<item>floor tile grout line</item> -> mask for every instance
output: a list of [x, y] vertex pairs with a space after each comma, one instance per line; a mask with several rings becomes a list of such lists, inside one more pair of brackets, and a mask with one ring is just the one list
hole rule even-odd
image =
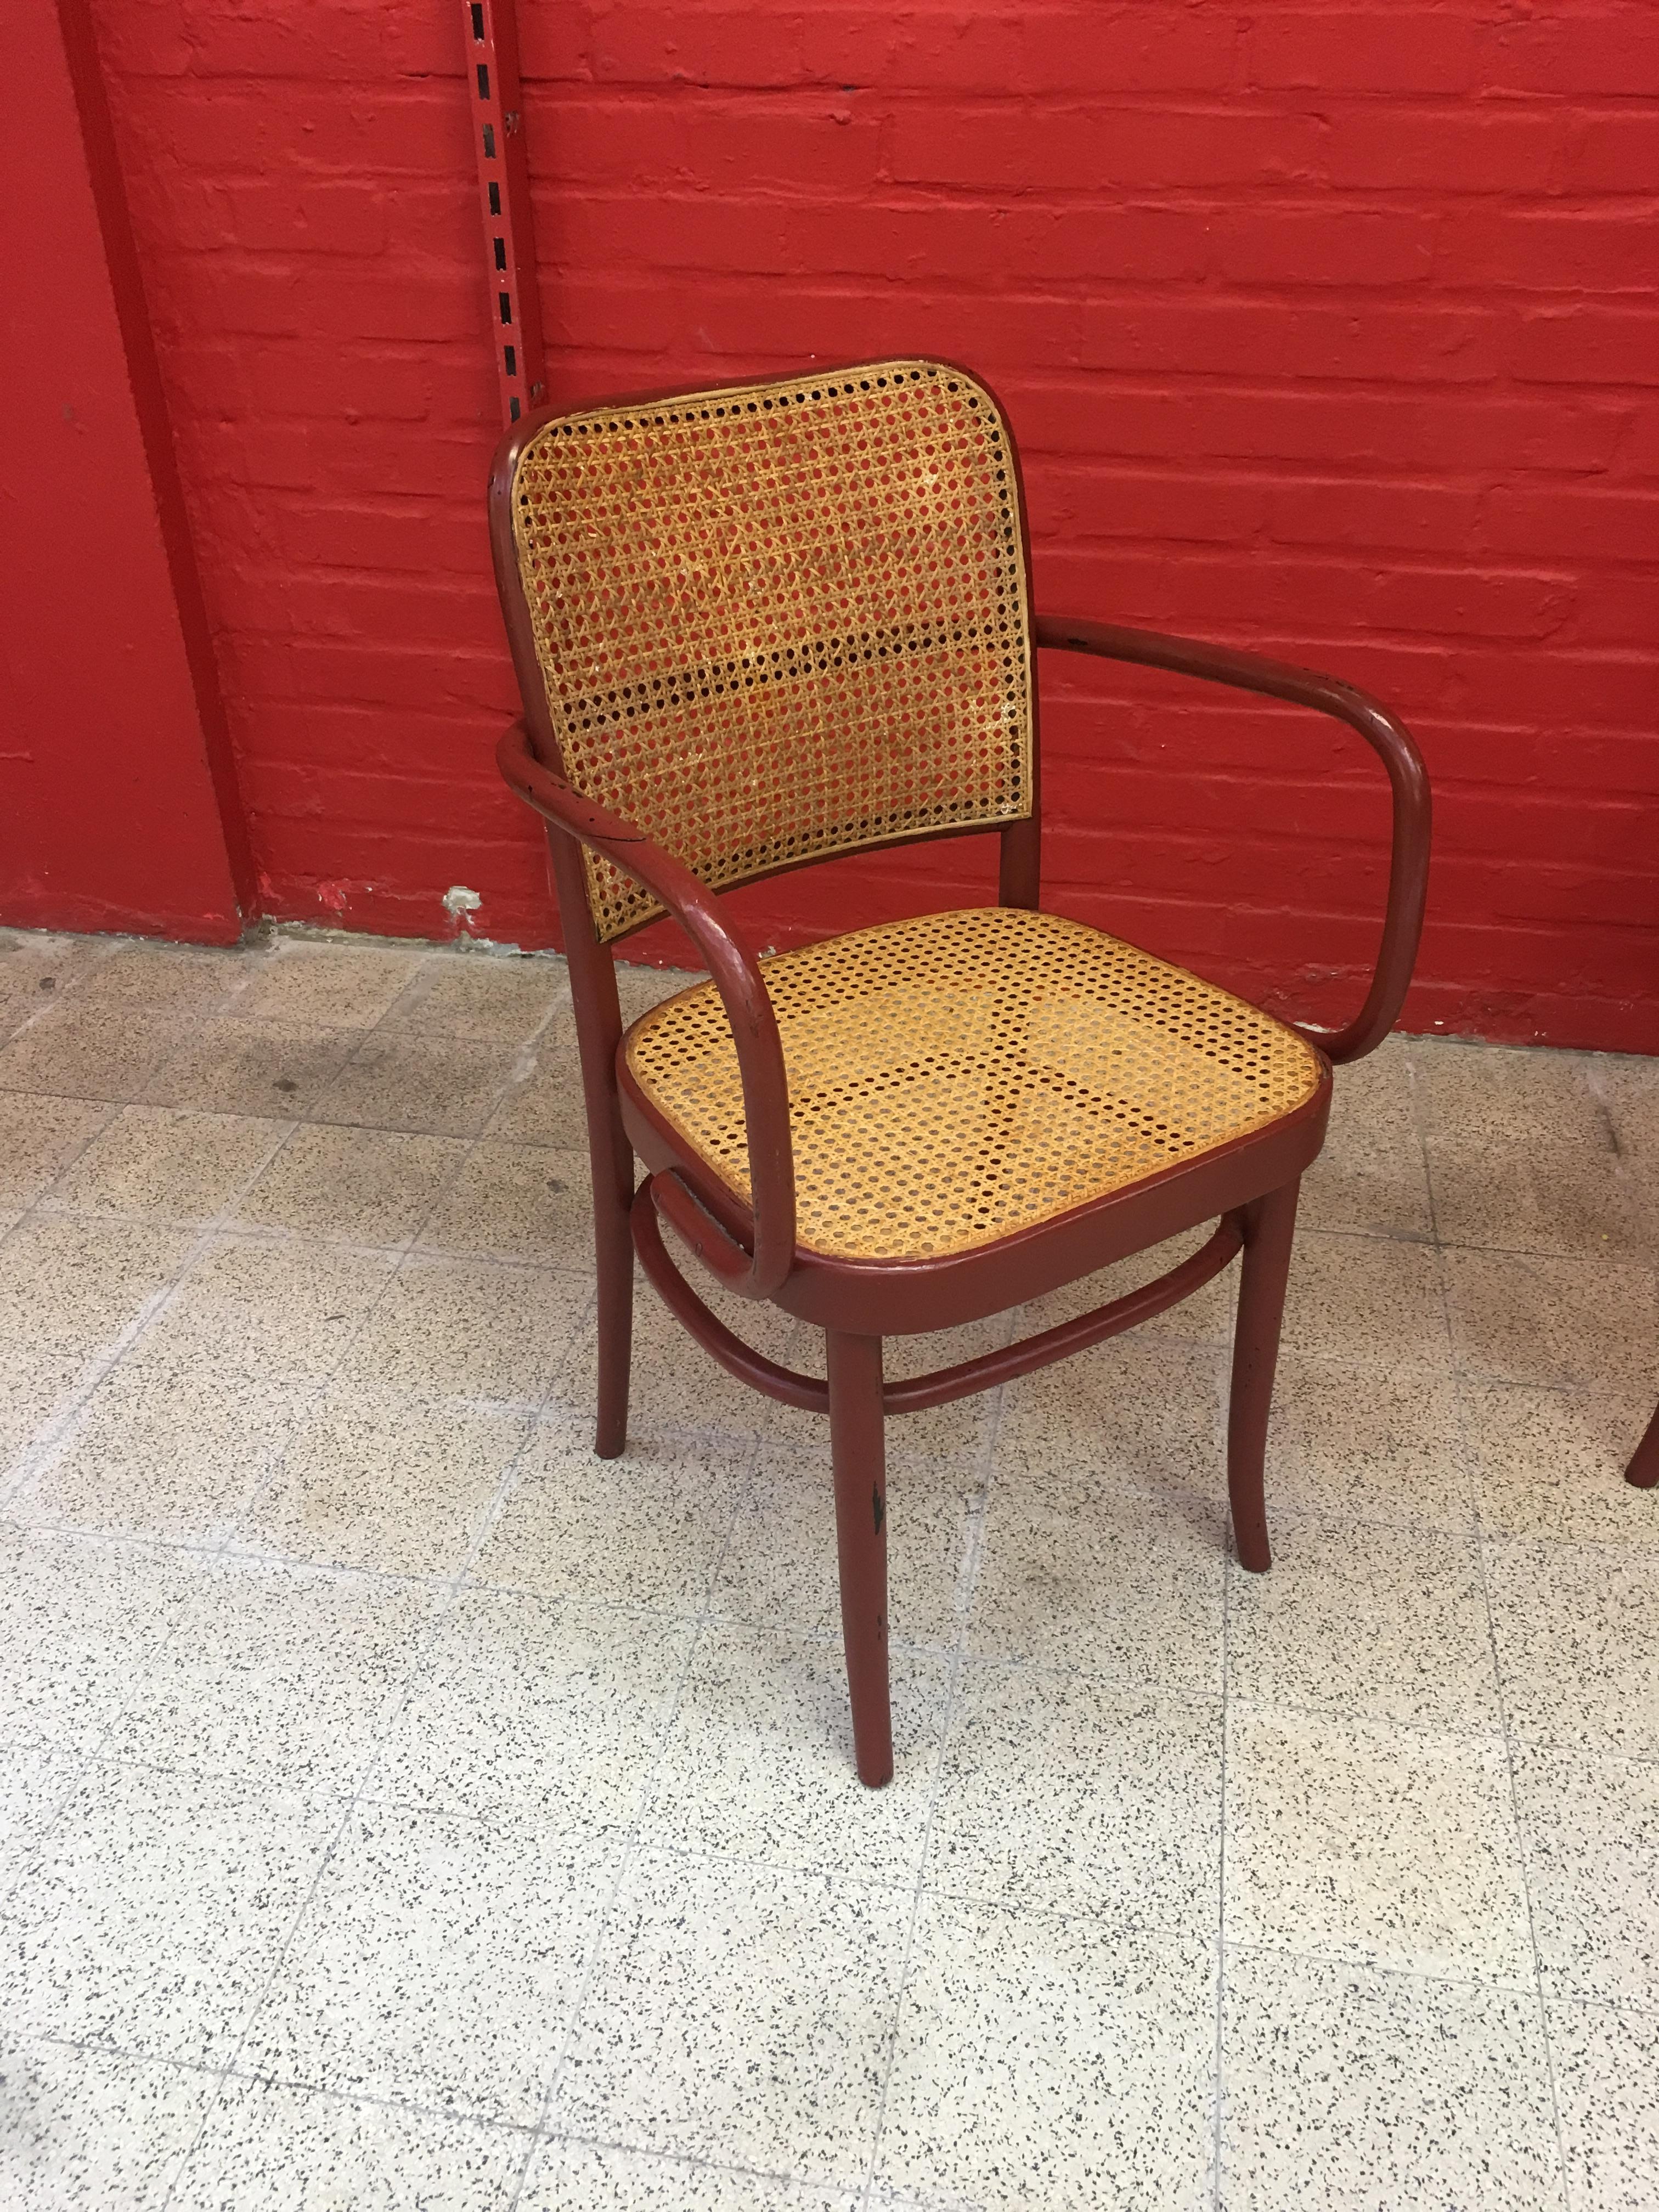
[[159, 2212], [168, 2212], [177, 2187], [223, 2098], [224, 2086], [277, 1981], [287, 1958], [383, 1754], [387, 1734], [407, 1706], [421, 1662], [438, 1633], [441, 1616], [434, 1608], [414, 1640], [404, 1679], [396, 1698], [380, 1716], [371, 1752], [319, 1856], [307, 1887], [272, 1955], [270, 1969], [241, 2013], [240, 2027], [228, 2057], [220, 2069], [217, 2088], [204, 2107], [201, 2123], [176, 2171]]
[[104, 1382], [121, 1366], [130, 1352], [170, 1305], [212, 1248], [228, 1212], [237, 1204], [291, 1139], [292, 1129], [274, 1141], [270, 1150], [229, 1196], [217, 1215], [197, 1229], [171, 1277], [143, 1305], [98, 1356], [89, 1381], [83, 1376], [66, 1406], [60, 1406], [19, 1457], [5, 1494], [7, 1506], [52, 1464], [82, 1412]]
[[[564, 2025], [549, 2070], [535, 2130], [535, 2143], [554, 2139], [557, 2132], [551, 2126], [574, 2040], [580, 2032], [598, 1972], [607, 1928], [625, 1884], [643, 1853], [640, 1828], [654, 1799], [657, 1780], [672, 1741], [685, 1687], [705, 1632], [712, 1596], [735, 1533], [744, 1485], [738, 1485], [724, 1540], [710, 1565], [702, 1606], [693, 1625], [654, 1750], [635, 1799], [632, 1823], [619, 1850], [611, 1884], [595, 1917], [579, 1981], [567, 2009]], [[535, 2154], [532, 2148], [504, 2212], [515, 2212]], [[744, 1474], [751, 1474], [756, 1452], [751, 1446]]]
[[[1258, 1954], [1311, 1965], [1337, 1973], [1376, 1977], [1433, 1988], [1461, 1989], [1510, 1996], [1524, 2002], [1535, 1995], [1531, 1981], [1471, 1973], [1433, 1972], [1376, 1958], [1346, 1957], [1333, 1951], [1302, 1950], [1285, 1943], [1250, 1937], [1232, 1937], [1227, 1941], [1228, 1955]], [[1610, 2008], [1632, 2010], [1659, 2021], [1659, 2005], [1650, 2009], [1621, 2004]]]
[[[308, 1396], [285, 1445], [245, 1499], [220, 1549], [227, 1553], [236, 1527], [255, 1511], [286, 1469], [288, 1454], [301, 1423], [314, 1416], [357, 1340], [385, 1300], [391, 1296], [393, 1284], [402, 1276], [406, 1261], [410, 1258], [418, 1238], [420, 1226], [429, 1218], [453, 1182], [462, 1174], [483, 1139], [482, 1126], [457, 1164], [453, 1175], [435, 1191], [410, 1239], [405, 1243], [378, 1295], [371, 1301], [351, 1333], [328, 1377]], [[537, 1410], [526, 1425], [526, 1432], [502, 1478], [502, 1484], [492, 1505], [497, 1504], [505, 1495], [507, 1481], [535, 1434], [541, 1415], [556, 1386], [556, 1370], [550, 1370], [548, 1383], [536, 1401]], [[460, 1589], [471, 1560], [477, 1555], [476, 1545], [467, 1547], [458, 1567], [447, 1579], [447, 1592], [452, 1601]], [[592, 1302], [583, 1305], [564, 1339], [563, 1350], [568, 1350], [575, 1342], [592, 1308]], [[557, 1006], [550, 1006], [532, 1036], [538, 1038], [552, 1018]], [[410, 980], [411, 986], [426, 963], [422, 962]], [[477, 1544], [492, 1522], [487, 1515]], [[492, 1119], [496, 1108], [493, 1105], [484, 1124]], [[383, 1022], [392, 1009], [389, 1006], [380, 1018]], [[497, 1107], [505, 1093], [505, 1086], [495, 1102]], [[315, 1126], [303, 1121], [295, 1127]]]
[[[0, 1234], [0, 1249], [7, 1246], [13, 1236], [41, 1215], [41, 1203], [58, 1181], [80, 1162], [122, 1110], [119, 1104], [109, 1102], [86, 1102], [100, 1103], [104, 1112], [96, 1127], [15, 1218]], [[0, 1477], [0, 1511], [8, 1508], [15, 1497], [19, 1496], [31, 1477], [25, 1463], [41, 1429], [58, 1418], [59, 1408], [56, 1407], [27, 1442], [13, 1455], [12, 1463]]]
[[[1477, 1537], [1476, 1552], [1495, 1682], [1509, 1795], [1533, 1966], [1534, 1990], [1564, 2207], [1571, 2212], [1572, 2190], [1565, 2144], [1541, 1957], [1539, 1951], [1533, 1878], [1526, 1828], [1522, 1816], [1508, 1692], [1488, 1574], [1487, 1547], [1482, 1535], [1481, 1497], [1475, 1500]], [[1469, 1448], [1463, 1393], [1460, 1388], [1455, 1399], [1455, 1416], [1465, 1449]]]
[[[976, 1511], [972, 1515], [968, 1552], [958, 1577], [958, 1632], [951, 1651], [941, 1710], [940, 1732], [933, 1778], [919, 1839], [911, 1899], [895, 1983], [890, 2044], [874, 2118], [867, 2167], [859, 2203], [866, 2208], [873, 2203], [894, 2067], [896, 2063], [917, 1928], [921, 1911], [933, 1830], [945, 1791], [947, 1761], [958, 1719], [958, 1701], [994, 1483], [997, 1448], [1006, 1403], [1006, 1387], [999, 1384], [989, 1395], [991, 1403], [980, 1443]], [[1012, 1340], [1018, 1310], [1007, 1311], [1000, 1334], [1004, 1346]]]
[[[393, 1022], [390, 1018], [428, 969], [446, 957], [445, 948], [426, 945], [404, 983], [372, 1023], [354, 1025], [357, 1040], [301, 1118], [306, 1126], [375, 1127], [382, 1125], [342, 1122], [325, 1115], [322, 1110], [351, 1068], [359, 1065], [361, 1055], [382, 1033], [395, 1036], [399, 1032], [422, 1042], [507, 1044], [511, 1040], [463, 1038], [453, 1033], [428, 1032], [410, 1024]], [[461, 1172], [520, 1078], [511, 1071], [500, 1081], [469, 1140], [468, 1153], [434, 1196], [422, 1220], [428, 1218], [444, 1192]], [[568, 969], [561, 957], [562, 981], [555, 986], [553, 999], [528, 1035], [514, 1042], [514, 1070], [545, 1031], [570, 996]], [[406, 1131], [395, 1133], [443, 1134], [434, 1131]]]

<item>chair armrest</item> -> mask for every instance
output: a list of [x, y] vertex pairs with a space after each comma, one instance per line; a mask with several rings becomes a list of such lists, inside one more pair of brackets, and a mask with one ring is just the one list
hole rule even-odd
[[583, 796], [538, 759], [522, 718], [510, 726], [497, 746], [497, 762], [508, 787], [550, 823], [605, 856], [641, 884], [677, 918], [704, 959], [725, 1008], [737, 1050], [744, 1100], [755, 1235], [752, 1255], [732, 1240], [683, 1178], [672, 1171], [653, 1176], [651, 1188], [657, 1207], [722, 1282], [738, 1296], [768, 1299], [780, 1287], [794, 1261], [795, 1197], [787, 1075], [775, 1018], [757, 960], [726, 928], [713, 894], [692, 872], [630, 823]]
[[1430, 850], [1431, 800], [1426, 773], [1416, 744], [1403, 724], [1364, 692], [1329, 677], [1259, 656], [1158, 633], [1050, 616], [1036, 619], [1036, 644], [1165, 670], [1310, 707], [1348, 724], [1380, 755], [1390, 780], [1393, 805], [1390, 867], [1382, 933], [1373, 976], [1360, 1012], [1336, 1032], [1295, 1025], [1334, 1063], [1352, 1060], [1372, 1050], [1393, 1028], [1409, 983], [1422, 928]]

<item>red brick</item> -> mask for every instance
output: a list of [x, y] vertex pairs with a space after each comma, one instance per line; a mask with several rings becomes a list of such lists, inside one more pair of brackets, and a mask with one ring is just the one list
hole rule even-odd
[[1575, 385], [1659, 385], [1659, 309], [1583, 308], [1527, 315], [1513, 330], [1504, 349], [1506, 366], [1521, 379]]
[[1433, 264], [1439, 218], [1431, 216], [1363, 213], [1347, 208], [1327, 212], [1254, 209], [1246, 214], [1234, 214], [1219, 224], [1219, 266], [1227, 278], [1246, 286], [1314, 288], [1415, 284], [1427, 279]]
[[1455, 10], [1409, 8], [1364, 15], [1345, 7], [1311, 13], [1278, 8], [1264, 12], [1250, 27], [1246, 45], [1246, 77], [1253, 87], [1331, 92], [1376, 92], [1389, 94], [1461, 94], [1474, 88], [1480, 77], [1481, 44], [1478, 22]]
[[[1639, 561], [1659, 565], [1659, 489], [1618, 491], [1565, 486], [1545, 489], [1498, 489], [1488, 495], [1483, 506], [1479, 542], [1491, 551], [1557, 559], [1581, 558], [1601, 561]], [[1659, 640], [1659, 620], [1656, 621], [1654, 635]]]
[[1139, 110], [1129, 107], [1058, 107], [1044, 117], [1040, 131], [1018, 108], [957, 109], [916, 101], [896, 109], [888, 141], [890, 172], [899, 181], [988, 191], [1102, 191], [1114, 188], [1255, 185], [1309, 174], [1322, 141], [1312, 118], [1228, 110]]

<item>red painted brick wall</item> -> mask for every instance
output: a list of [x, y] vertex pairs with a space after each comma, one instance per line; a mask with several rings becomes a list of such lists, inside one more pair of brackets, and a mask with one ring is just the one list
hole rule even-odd
[[[1376, 690], [1417, 729], [1437, 787], [1440, 842], [1413, 1026], [1659, 1051], [1659, 9], [1648, 0], [1453, 0], [1238, 8], [1213, 0], [1005, 3], [520, 0], [529, 137], [556, 400], [888, 350], [938, 350], [975, 363], [1004, 393], [1025, 453], [1042, 604], [1196, 633], [1326, 665]], [[479, 488], [496, 425], [455, 0], [96, 0], [96, 12], [266, 899], [276, 913], [432, 935], [451, 884], [481, 891], [483, 934], [544, 944], [550, 924], [539, 847], [494, 780], [493, 732], [514, 702], [489, 579]], [[1289, 712], [1061, 665], [1048, 668], [1049, 900], [1268, 1000], [1330, 1013], [1351, 998], [1375, 936], [1385, 814], [1380, 774], [1349, 738]], [[757, 887], [742, 902], [764, 944], [983, 886], [983, 853], [949, 845]]]

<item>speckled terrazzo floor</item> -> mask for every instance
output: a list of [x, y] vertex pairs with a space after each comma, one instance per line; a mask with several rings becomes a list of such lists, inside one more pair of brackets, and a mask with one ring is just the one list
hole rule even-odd
[[[729, 1382], [644, 1299], [630, 1454], [606, 1466], [588, 1453], [591, 1281], [568, 1008], [558, 963], [288, 939], [236, 954], [12, 936], [0, 951], [0, 2203], [13, 2208], [422, 2208], [422, 2212], [811, 2212], [1436, 2207], [1626, 2212], [1659, 2203], [1659, 1502], [1618, 1480], [1659, 1388], [1659, 1063], [1398, 1041], [1340, 1079], [1334, 1139], [1307, 1188], [1268, 1477], [1278, 1563], [1264, 1580], [1229, 1565], [1219, 1448], [1228, 1285], [1069, 1366], [892, 1428], [896, 1782], [872, 1796], [850, 1778], [822, 1432]], [[673, 979], [631, 974], [636, 1009]], [[762, 1315], [769, 1349], [807, 1352]]]

